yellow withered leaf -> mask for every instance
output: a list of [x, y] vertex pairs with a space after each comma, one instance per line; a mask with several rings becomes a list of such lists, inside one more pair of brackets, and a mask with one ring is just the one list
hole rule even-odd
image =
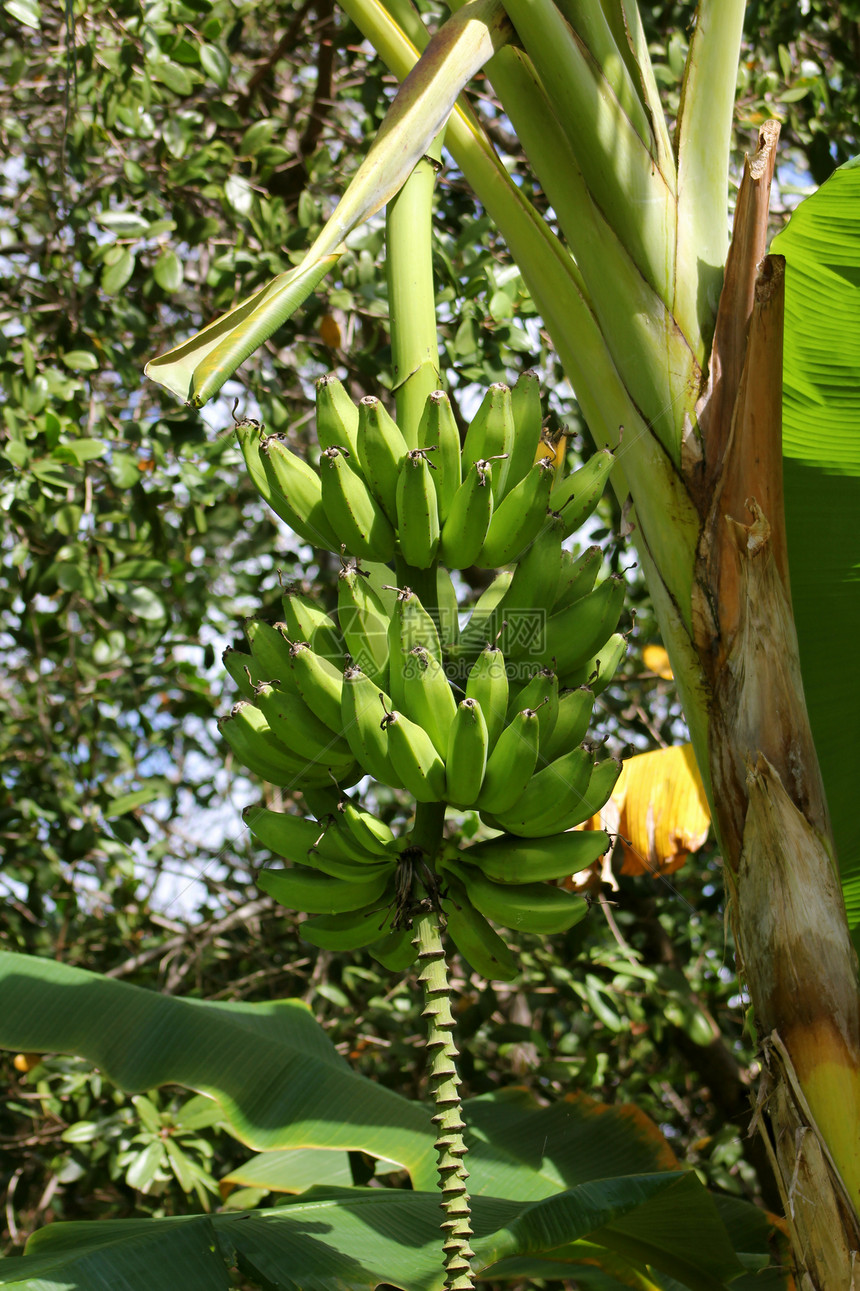
[[673, 680], [673, 674], [667, 651], [660, 645], [646, 645], [643, 650], [643, 659], [646, 669], [665, 680]]
[[710, 822], [709, 808], [691, 743], [636, 755], [626, 761], [614, 794], [619, 796], [620, 817], [619, 826], [622, 837], [623, 861], [621, 873], [631, 875], [645, 872], [655, 874], [669, 873], [681, 867], [689, 853], [699, 850], [707, 839]]
[[649, 874], [656, 876], [679, 869], [690, 853], [699, 850], [707, 839], [710, 823], [709, 807], [691, 743], [631, 756], [626, 761], [611, 797], [599, 814], [586, 823], [585, 828], [604, 828], [611, 833], [618, 832], [623, 859], [620, 873], [627, 875]]

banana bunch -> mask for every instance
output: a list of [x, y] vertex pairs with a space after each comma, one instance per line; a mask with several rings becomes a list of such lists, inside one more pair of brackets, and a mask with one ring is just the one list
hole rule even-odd
[[[562, 479], [563, 454], [548, 447], [542, 428], [540, 399], [535, 375], [527, 372], [512, 390], [501, 384], [492, 385], [467, 428], [462, 445], [450, 401], [442, 390], [430, 394], [417, 431], [417, 443], [409, 443], [378, 399], [368, 396], [355, 405], [335, 376], [322, 377], [316, 386], [316, 429], [321, 452], [315, 465], [295, 453], [280, 434], [266, 436], [257, 424], [237, 425], [236, 432], [251, 479], [267, 503], [308, 544], [363, 560], [387, 563], [396, 558], [416, 569], [429, 569], [439, 558], [448, 569], [499, 568], [521, 559], [545, 530], [550, 516], [559, 518], [541, 549], [553, 547], [553, 567], [561, 601], [570, 601], [578, 572], [559, 569], [561, 541], [572, 534], [596, 508], [614, 460], [611, 451], [599, 451], [581, 469]], [[541, 589], [554, 577], [549, 570], [542, 570]], [[559, 621], [554, 635], [560, 640], [568, 625]], [[542, 566], [542, 558], [534, 553], [530, 564]]]
[[[413, 962], [409, 929], [414, 912], [427, 902], [446, 919], [450, 935], [472, 966], [489, 977], [513, 976], [513, 955], [492, 925], [536, 933], [562, 932], [583, 916], [583, 901], [548, 882], [587, 867], [609, 842], [601, 831], [570, 832], [596, 814], [610, 794], [621, 767], [586, 741], [595, 695], [607, 684], [626, 653], [626, 638], [616, 630], [623, 604], [624, 581], [614, 575], [598, 581], [603, 556], [598, 546], [572, 552], [564, 543], [596, 508], [613, 463], [612, 452], [600, 451], [564, 478], [565, 437], [551, 442], [543, 431], [537, 378], [528, 372], [513, 387], [491, 386], [462, 438], [446, 394], [433, 392], [410, 443], [378, 400], [368, 396], [355, 405], [335, 377], [317, 382], [318, 464], [311, 464], [253, 424], [236, 427], [250, 476], [263, 497], [306, 543], [338, 553], [342, 566], [331, 609], [293, 587], [283, 593], [283, 622], [247, 621], [248, 651], [229, 649], [223, 659], [241, 697], [219, 726], [238, 762], [275, 785], [302, 793], [309, 817], [251, 807], [245, 815], [254, 837], [292, 866], [263, 872], [260, 884], [282, 904], [309, 913], [303, 935], [326, 950], [365, 947], [391, 968]], [[450, 840], [431, 858], [343, 793], [367, 775], [423, 803], [476, 812], [497, 838], [461, 848]], [[449, 571], [474, 567], [496, 571], [466, 618]]]
[[603, 831], [563, 833], [535, 842], [504, 836], [461, 849], [451, 842], [443, 845], [433, 874], [407, 838], [397, 838], [386, 824], [334, 789], [309, 790], [304, 797], [315, 819], [255, 806], [246, 808], [243, 817], [253, 836], [268, 850], [292, 862], [289, 868], [262, 870], [258, 885], [284, 907], [306, 911], [310, 916], [302, 925], [302, 936], [321, 949], [350, 952], [364, 947], [385, 966], [400, 971], [412, 964], [417, 952], [412, 943], [411, 920], [427, 899], [443, 913], [452, 940], [474, 969], [489, 979], [511, 980], [518, 970], [514, 954], [491, 925], [497, 924], [515, 931], [546, 935], [566, 931], [584, 917], [588, 907], [585, 898], [547, 882], [588, 866], [607, 850], [610, 841]]

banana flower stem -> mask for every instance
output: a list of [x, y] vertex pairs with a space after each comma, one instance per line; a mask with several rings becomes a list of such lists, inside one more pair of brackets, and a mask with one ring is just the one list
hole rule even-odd
[[473, 1253], [469, 1242], [472, 1236], [470, 1202], [466, 1181], [468, 1177], [464, 1162], [467, 1151], [459, 1092], [460, 1081], [455, 1064], [458, 1052], [452, 1038], [454, 1024], [450, 1000], [450, 986], [440, 930], [438, 912], [431, 909], [417, 914], [413, 926], [425, 1003], [422, 1016], [427, 1020], [427, 1046], [430, 1057], [429, 1083], [436, 1110], [432, 1120], [437, 1129], [436, 1149], [444, 1218], [441, 1226], [445, 1234], [443, 1246], [447, 1291], [474, 1291], [474, 1278], [470, 1263]]

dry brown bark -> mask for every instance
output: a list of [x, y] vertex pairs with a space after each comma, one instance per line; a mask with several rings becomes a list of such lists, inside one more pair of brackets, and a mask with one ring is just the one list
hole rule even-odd
[[790, 1225], [800, 1287], [806, 1291], [860, 1288], [860, 1012], [856, 960], [845, 917], [825, 797], [805, 706], [789, 587], [782, 495], [781, 394], [784, 265], [780, 257], [764, 256], [770, 186], [779, 127], [769, 122], [760, 134], [758, 151], [745, 167], [714, 338], [709, 385], [697, 409], [699, 435], [685, 441], [687, 483], [702, 518], [692, 605], [694, 640], [709, 692], [709, 759], [716, 827], [725, 859], [740, 972], [748, 988], [761, 1041], [763, 1077], [753, 1124], [764, 1136]]

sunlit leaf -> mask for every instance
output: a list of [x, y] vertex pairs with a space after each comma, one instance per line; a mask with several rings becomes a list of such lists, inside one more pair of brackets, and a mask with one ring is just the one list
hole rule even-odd
[[860, 758], [856, 736], [860, 726], [860, 689], [838, 665], [853, 659], [860, 630], [860, 422], [860, 242], [857, 229], [860, 204], [860, 157], [836, 170], [822, 187], [798, 206], [784, 231], [773, 241], [773, 250], [786, 257], [783, 424], [784, 486], [792, 597], [806, 701], [831, 815], [849, 923], [860, 946], [860, 838], [855, 817]]

